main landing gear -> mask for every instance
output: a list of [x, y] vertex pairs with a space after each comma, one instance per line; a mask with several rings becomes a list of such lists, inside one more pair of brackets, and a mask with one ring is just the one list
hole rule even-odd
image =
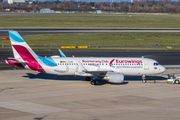
[[96, 80], [91, 80], [91, 77], [86, 77], [86, 81], [90, 81], [91, 85], [96, 85], [97, 81], [96, 83]]
[[96, 85], [96, 80], [92, 80], [90, 81], [91, 85]]

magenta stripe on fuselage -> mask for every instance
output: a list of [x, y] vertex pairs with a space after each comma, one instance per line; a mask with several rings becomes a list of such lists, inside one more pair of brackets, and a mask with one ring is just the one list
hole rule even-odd
[[28, 48], [23, 47], [25, 46], [17, 45], [12, 45], [21, 57], [25, 62], [27, 62], [28, 67], [33, 70], [41, 72], [45, 72], [43, 68], [42, 67], [32, 55], [27, 49]]

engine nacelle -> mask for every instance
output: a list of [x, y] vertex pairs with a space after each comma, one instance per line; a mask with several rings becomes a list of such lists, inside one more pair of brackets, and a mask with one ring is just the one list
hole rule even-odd
[[121, 73], [114, 73], [110, 74], [106, 74], [106, 76], [102, 79], [107, 80], [109, 81], [107, 82], [116, 83], [123, 83], [124, 81], [124, 75]]

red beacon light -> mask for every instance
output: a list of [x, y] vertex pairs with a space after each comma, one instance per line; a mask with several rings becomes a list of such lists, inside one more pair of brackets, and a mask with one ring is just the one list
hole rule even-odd
[[7, 40], [9, 38], [5, 37], [2, 37], [3, 40]]

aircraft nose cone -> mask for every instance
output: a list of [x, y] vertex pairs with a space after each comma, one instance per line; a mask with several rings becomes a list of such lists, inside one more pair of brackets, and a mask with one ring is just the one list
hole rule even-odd
[[161, 68], [162, 73], [163, 72], [165, 71], [165, 67], [163, 65]]

